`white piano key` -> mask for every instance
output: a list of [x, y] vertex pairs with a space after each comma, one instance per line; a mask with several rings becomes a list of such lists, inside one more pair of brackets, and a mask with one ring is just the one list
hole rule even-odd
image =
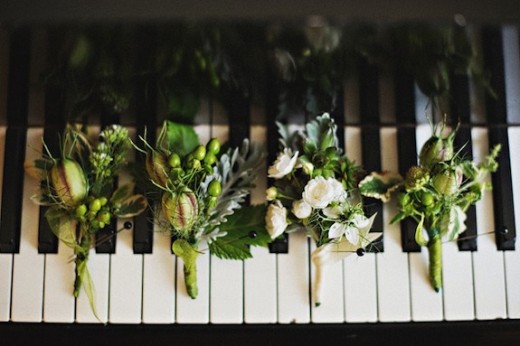
[[[309, 241], [314, 241], [308, 239], [304, 230], [299, 230], [294, 233], [289, 234], [288, 239], [289, 245], [287, 254], [277, 254], [277, 261], [278, 306], [278, 323], [306, 323], [310, 322], [311, 305], [310, 296], [310, 264]], [[290, 124], [288, 128], [290, 132], [302, 131], [305, 128], [301, 125]]]
[[144, 255], [143, 284], [143, 323], [171, 323], [175, 321], [176, 272], [176, 258], [171, 251], [171, 239], [170, 235], [160, 231], [156, 224], [153, 229], [155, 230], [152, 253]]
[[84, 291], [80, 295], [76, 301], [76, 322], [83, 323], [91, 323], [108, 322], [109, 294], [110, 270], [110, 254], [97, 254], [94, 247], [92, 248], [89, 255], [88, 266], [95, 290], [95, 303], [96, 311], [99, 321], [95, 316], [87, 296]]
[[[378, 311], [379, 321], [386, 322], [410, 321], [411, 317], [410, 294], [410, 285], [408, 255], [402, 251], [401, 244], [401, 237], [399, 224], [390, 224], [390, 221], [397, 212], [397, 207], [394, 199], [390, 202], [383, 205], [383, 214], [385, 227], [384, 234], [384, 252], [376, 255], [378, 294]], [[381, 137], [382, 165], [383, 170], [398, 172], [397, 161], [397, 132], [395, 128], [382, 128], [380, 133]]]
[[288, 254], [278, 254], [277, 258], [278, 270], [278, 323], [310, 323], [310, 297], [309, 266], [310, 264], [308, 239], [304, 231], [299, 231], [289, 234], [289, 243]]
[[[376, 322], [378, 317], [376, 269], [376, 254], [367, 252], [362, 258], [355, 255], [351, 255], [345, 259], [343, 264], [344, 274], [344, 290], [345, 320], [348, 322]], [[349, 158], [359, 164], [362, 162], [361, 145], [361, 129], [356, 127], [345, 127], [345, 141], [346, 153]], [[383, 217], [381, 214], [376, 217]]]
[[[25, 174], [23, 193], [21, 231], [20, 246], [19, 253], [14, 255], [13, 262], [13, 268], [11, 320], [18, 322], [40, 322], [42, 318], [43, 298], [44, 260], [45, 256], [38, 254], [38, 225], [39, 207], [31, 200], [31, 196], [35, 193], [38, 183], [32, 178]], [[42, 146], [41, 141], [43, 130], [39, 128], [37, 129], [29, 129], [27, 132], [27, 140], [26, 159], [30, 162], [41, 156], [41, 150]]]
[[[497, 250], [494, 233], [479, 236], [478, 241], [478, 250], [473, 255], [474, 284], [475, 294], [476, 319], [486, 319], [505, 318], [507, 315], [506, 306], [504, 262], [504, 257], [503, 252]], [[480, 201], [476, 203], [476, 210], [478, 234], [483, 234], [495, 231], [492, 196], [490, 191], [486, 191]], [[489, 151], [487, 130], [483, 128], [472, 128], [472, 134], [473, 154], [475, 162], [481, 162]], [[485, 181], [490, 181], [489, 175]]]
[[[200, 324], [209, 322], [209, 305], [210, 283], [209, 279], [210, 275], [210, 258], [209, 251], [206, 251], [197, 257], [197, 269], [198, 297], [195, 299], [190, 298], [186, 290], [184, 278], [183, 265], [182, 260], [177, 259], [176, 281], [177, 283], [176, 291], [177, 291], [176, 311], [177, 323], [195, 323]], [[200, 143], [207, 143], [211, 136], [211, 125], [196, 125], [194, 128], [199, 137]], [[199, 249], [206, 249], [207, 245], [204, 243], [199, 243]]]
[[[314, 323], [339, 323], [344, 321], [344, 310], [343, 267], [343, 261], [339, 261], [322, 268], [322, 291], [320, 299], [320, 305], [316, 307], [316, 303], [314, 295], [315, 273], [315, 267], [311, 259], [311, 302], [312, 306], [311, 315], [311, 321]], [[310, 245], [311, 254], [316, 248], [315, 242], [311, 239], [311, 247]]]
[[[210, 321], [213, 323], [241, 323], [243, 320], [243, 261], [222, 260], [212, 255], [210, 261], [211, 265], [210, 284]], [[224, 125], [213, 125], [211, 129], [212, 131], [212, 137], [216, 137], [223, 143], [227, 141], [229, 127]]]
[[[0, 321], [9, 321], [10, 317], [11, 301], [12, 268], [13, 254], [0, 254]], [[5, 141], [6, 129], [4, 126], [0, 126], [0, 197], [2, 192], [2, 186], [4, 166], [4, 157]], [[1, 205], [1, 198], [0, 203]]]
[[[435, 292], [429, 280], [429, 258], [427, 249], [421, 246], [421, 253], [408, 253], [409, 259], [411, 296], [412, 320], [417, 321], [434, 321], [443, 319], [443, 306], [442, 293]], [[417, 125], [416, 132], [416, 141], [417, 153], [419, 153], [422, 146], [431, 136], [431, 128], [429, 124]], [[421, 107], [424, 108], [423, 104]]]
[[[143, 255], [138, 255], [133, 253], [132, 240], [132, 230], [123, 230], [117, 234], [115, 254], [112, 254], [110, 260], [110, 282], [109, 305], [109, 323], [140, 323], [142, 316], [142, 287]], [[129, 174], [125, 172], [120, 172], [118, 184], [121, 185], [132, 182], [132, 180]], [[123, 228], [125, 220], [118, 220], [117, 227], [119, 229]], [[133, 161], [134, 155], [133, 151], [130, 151], [127, 157], [128, 161]], [[135, 130], [129, 128], [129, 134], [131, 138], [135, 138]]]
[[[244, 321], [247, 323], [275, 323], [277, 319], [276, 273], [276, 255], [269, 253], [268, 248], [252, 247], [251, 252], [253, 257], [244, 261]], [[251, 196], [250, 200], [252, 205], [256, 205], [265, 203], [265, 191], [267, 187], [267, 180], [266, 165], [261, 165], [258, 170], [257, 174], [256, 186], [251, 192]], [[266, 129], [262, 126], [251, 126], [250, 130], [251, 140], [262, 144], [265, 151], [266, 135]]]
[[[506, 288], [507, 290], [507, 309], [509, 318], [520, 318], [520, 245], [517, 240], [515, 247], [515, 251], [504, 251], [505, 261]], [[520, 159], [516, 156], [510, 156], [511, 164], [511, 171], [515, 214], [516, 229], [518, 233], [520, 229], [520, 194], [519, 190], [520, 186]], [[509, 145], [512, 153], [514, 152], [514, 148], [520, 148], [520, 127], [511, 127], [509, 130]]]

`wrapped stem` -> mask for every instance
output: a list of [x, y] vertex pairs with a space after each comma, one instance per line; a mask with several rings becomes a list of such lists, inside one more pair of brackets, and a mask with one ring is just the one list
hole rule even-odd
[[192, 299], [196, 298], [198, 294], [197, 275], [197, 258], [199, 253], [196, 247], [183, 239], [178, 239], [172, 244], [172, 249], [176, 256], [180, 257], [184, 263], [184, 272], [186, 289], [188, 294]]
[[435, 291], [439, 292], [442, 287], [442, 248], [441, 237], [439, 233], [436, 229], [428, 230], [429, 238], [428, 245], [427, 245], [429, 253], [429, 266], [430, 280]]

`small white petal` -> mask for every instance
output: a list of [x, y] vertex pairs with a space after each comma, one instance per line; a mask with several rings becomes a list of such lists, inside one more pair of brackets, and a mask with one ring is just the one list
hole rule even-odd
[[357, 228], [352, 226], [347, 226], [345, 229], [345, 236], [348, 242], [349, 242], [354, 245], [357, 245], [359, 242], [359, 232]]

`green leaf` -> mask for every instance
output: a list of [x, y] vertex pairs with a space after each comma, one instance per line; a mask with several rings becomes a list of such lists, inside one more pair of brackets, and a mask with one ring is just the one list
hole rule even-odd
[[73, 248], [76, 246], [76, 220], [72, 217], [65, 211], [57, 207], [50, 207], [45, 214], [45, 216], [53, 233], [67, 246]]
[[401, 211], [402, 212], [399, 212], [391, 219], [390, 224], [393, 224], [402, 220], [407, 217], [407, 214]]
[[429, 242], [425, 239], [423, 229], [424, 219], [424, 215], [421, 215], [421, 219], [417, 226], [415, 234], [415, 239], [418, 245], [422, 246], [426, 246], [428, 243]]
[[403, 181], [402, 177], [399, 174], [390, 172], [384, 172], [380, 173], [376, 172], [372, 172], [372, 173], [364, 178], [359, 184], [359, 189], [361, 194], [367, 197], [377, 198], [384, 202], [389, 202], [391, 195], [391, 193], [398, 189], [401, 185]]
[[148, 200], [142, 195], [134, 195], [129, 197], [122, 201], [120, 207], [115, 210], [114, 213], [117, 217], [123, 218], [127, 218], [135, 216], [143, 212], [148, 206]]
[[[265, 228], [265, 205], [248, 206], [238, 210], [227, 218], [227, 222], [223, 224], [219, 228], [221, 232], [226, 232], [226, 236], [219, 237], [214, 241], [209, 244], [210, 252], [220, 258], [229, 259], [236, 259], [240, 260], [252, 257], [249, 246], [266, 246], [271, 241], [270, 237]], [[250, 236], [255, 233], [254, 237]]]
[[[94, 284], [87, 266], [87, 260], [77, 260], [76, 266], [77, 280], [79, 280], [78, 288], [82, 286], [86, 294], [92, 311], [97, 320], [100, 321], [99, 316], [98, 318], [97, 311], [95, 301], [95, 291]], [[77, 298], [80, 292], [75, 292]]]
[[466, 215], [460, 206], [453, 206], [448, 212], [444, 213], [441, 217], [440, 225], [440, 230], [442, 235], [446, 234], [449, 241], [457, 239], [458, 235], [463, 232], [466, 228], [465, 223]]
[[123, 202], [123, 201], [131, 196], [134, 190], [134, 185], [130, 183], [118, 187], [117, 189], [112, 195], [110, 199], [110, 202], [114, 204], [119, 204]]
[[175, 152], [181, 156], [185, 156], [194, 150], [199, 144], [199, 140], [198, 136], [194, 130], [191, 126], [175, 123], [170, 121], [166, 121], [166, 143], [161, 143], [171, 152]]

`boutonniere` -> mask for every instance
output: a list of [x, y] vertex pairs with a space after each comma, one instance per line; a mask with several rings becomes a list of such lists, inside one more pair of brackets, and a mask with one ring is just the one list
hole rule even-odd
[[390, 223], [398, 222], [406, 218], [413, 218], [417, 223], [415, 238], [418, 245], [427, 247], [429, 254], [429, 273], [432, 286], [437, 293], [442, 287], [442, 241], [454, 241], [466, 229], [465, 222], [467, 209], [481, 199], [485, 190], [491, 188], [489, 183], [483, 182], [486, 175], [497, 170], [498, 166], [496, 159], [500, 150], [500, 145], [495, 146], [483, 162], [476, 164], [461, 155], [454, 146], [454, 140], [457, 130], [447, 131], [445, 120], [441, 123], [432, 127], [432, 135], [423, 145], [420, 151], [418, 165], [410, 167], [406, 173], [404, 180], [399, 174], [389, 172], [381, 173], [373, 172], [360, 182], [360, 189], [363, 195], [378, 198], [385, 202], [389, 200], [392, 194], [396, 194], [399, 210]]
[[32, 198], [36, 203], [48, 206], [45, 216], [53, 232], [63, 244], [74, 249], [75, 279], [73, 292], [75, 297], [79, 296], [82, 287], [89, 300], [93, 313], [97, 316], [94, 297], [95, 289], [87, 266], [90, 249], [96, 245], [95, 233], [109, 226], [113, 218], [129, 218], [137, 215], [147, 208], [147, 200], [143, 195], [133, 194], [133, 185], [127, 184], [114, 189], [115, 179], [123, 166], [124, 168], [126, 153], [132, 146], [126, 129], [116, 125], [111, 126], [102, 131], [99, 137], [99, 142], [94, 143], [78, 128], [68, 125], [61, 138], [59, 156], [54, 156], [43, 142], [44, 151], [41, 157], [32, 162], [26, 162], [25, 168], [28, 174], [40, 181], [38, 193]]
[[164, 232], [173, 237], [172, 250], [183, 262], [186, 290], [191, 298], [196, 298], [198, 294], [197, 277], [197, 257], [206, 250], [204, 243], [212, 254], [225, 259], [244, 259], [252, 257], [249, 246], [266, 246], [270, 239], [266, 232], [262, 216], [265, 211], [262, 206], [244, 207], [245, 200], [254, 186], [257, 170], [265, 158], [261, 148], [245, 139], [240, 147], [223, 150], [218, 139], [213, 138], [207, 143], [201, 145], [193, 127], [166, 121], [163, 125], [155, 144], [150, 144], [141, 136], [145, 148], [140, 149], [146, 156], [145, 171], [148, 195], [155, 201], [154, 213], [156, 222]]
[[275, 179], [273, 185], [267, 189], [267, 198], [269, 202], [266, 215], [266, 227], [273, 240], [286, 232], [304, 230], [316, 243], [317, 247], [311, 255], [316, 271], [314, 286], [314, 304], [319, 307], [321, 300], [322, 274], [329, 264], [339, 261], [365, 247], [378, 238], [380, 234], [368, 233], [376, 216], [366, 217], [364, 211], [360, 196], [357, 189], [357, 179], [359, 168], [339, 148], [336, 133], [337, 126], [327, 113], [306, 124], [305, 131], [298, 133], [291, 133], [282, 125], [278, 123], [280, 138], [281, 150], [276, 160], [268, 170], [268, 176]]

